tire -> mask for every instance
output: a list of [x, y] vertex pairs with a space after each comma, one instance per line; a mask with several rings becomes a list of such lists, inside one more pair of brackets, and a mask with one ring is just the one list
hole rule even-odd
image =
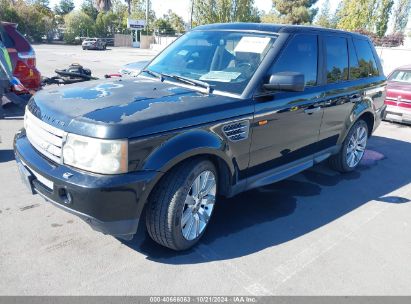
[[86, 50], [86, 48], [84, 47], [81, 48], [84, 50]]
[[[364, 155], [367, 143], [368, 137], [368, 127], [367, 123], [363, 120], [358, 120], [352, 127], [346, 137], [339, 153], [331, 157], [329, 160], [330, 167], [339, 172], [344, 173], [350, 172], [356, 169]], [[353, 155], [351, 159], [351, 153], [354, 153], [354, 157]], [[360, 136], [358, 141], [355, 139]]]
[[[156, 242], [161, 245], [177, 251], [189, 249], [197, 243], [204, 233], [208, 224], [214, 208], [215, 198], [217, 194], [217, 172], [215, 167], [210, 161], [206, 160], [190, 160], [179, 165], [173, 169], [163, 177], [150, 195], [146, 212], [146, 227], [151, 238]], [[211, 188], [209, 194], [201, 198], [206, 191], [201, 191], [207, 188]], [[194, 183], [198, 180], [198, 184]]]

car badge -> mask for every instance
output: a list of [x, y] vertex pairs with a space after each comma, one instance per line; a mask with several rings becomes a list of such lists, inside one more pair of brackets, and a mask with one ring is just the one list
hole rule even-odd
[[72, 173], [68, 172], [67, 172], [63, 174], [63, 178], [68, 179], [72, 177], [74, 175]]

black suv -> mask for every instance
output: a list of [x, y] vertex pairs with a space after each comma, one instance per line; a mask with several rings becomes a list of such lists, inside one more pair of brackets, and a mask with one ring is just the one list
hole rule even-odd
[[328, 158], [332, 167], [341, 172], [354, 171], [363, 156], [368, 138], [379, 124], [384, 110], [386, 82], [377, 54], [369, 39], [361, 35], [334, 30], [299, 26], [233, 23], [202, 26], [184, 35], [160, 54], [136, 78], [97, 81], [41, 91], [32, 98], [26, 109], [24, 128], [16, 135], [14, 145], [17, 163], [24, 181], [31, 190], [57, 206], [82, 218], [96, 230], [128, 240], [136, 233], [140, 219], [144, 213], [148, 232], [155, 241], [174, 250], [184, 250], [194, 245], [203, 235], [219, 196], [231, 197], [241, 192], [282, 180]]

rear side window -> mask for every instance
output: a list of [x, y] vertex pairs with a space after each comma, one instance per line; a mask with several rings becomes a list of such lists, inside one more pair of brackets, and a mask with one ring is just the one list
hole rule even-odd
[[317, 83], [318, 55], [318, 40], [317, 35], [295, 35], [283, 51], [271, 70], [271, 74], [282, 72], [297, 72], [305, 74], [305, 81], [307, 86], [315, 86]]
[[347, 42], [346, 38], [333, 36], [325, 36], [325, 41], [327, 60], [327, 83], [335, 83], [348, 80], [348, 71], [349, 73], [348, 65], [349, 67], [348, 57]]
[[359, 73], [358, 78], [365, 78], [374, 76], [378, 76], [379, 74], [376, 62], [370, 45], [367, 40], [353, 39], [354, 44], [358, 60], [359, 69]]
[[14, 48], [14, 42], [11, 38], [7, 33], [5, 29], [0, 24], [0, 39], [6, 48]]

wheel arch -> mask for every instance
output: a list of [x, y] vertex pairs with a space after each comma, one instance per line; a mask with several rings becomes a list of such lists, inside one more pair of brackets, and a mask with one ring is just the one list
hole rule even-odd
[[[198, 129], [183, 133], [169, 139], [165, 142], [148, 156], [142, 168], [144, 170], [154, 170], [166, 174], [182, 163], [194, 159], [208, 159], [215, 165], [218, 174], [219, 188], [220, 195], [228, 196], [232, 186], [236, 179], [236, 172], [237, 172], [235, 159], [230, 156], [230, 150], [227, 143], [220, 137], [216, 134], [205, 130]], [[152, 191], [159, 180], [156, 180], [150, 191]]]
[[361, 106], [356, 106], [347, 118], [345, 125], [340, 135], [340, 137], [338, 141], [338, 144], [342, 144], [344, 141], [350, 130], [356, 122], [360, 120], [360, 119], [364, 120], [367, 124], [368, 130], [368, 136], [370, 137], [372, 134], [374, 128], [375, 122], [375, 114], [372, 108], [366, 102], [366, 106], [365, 107], [363, 103]]

